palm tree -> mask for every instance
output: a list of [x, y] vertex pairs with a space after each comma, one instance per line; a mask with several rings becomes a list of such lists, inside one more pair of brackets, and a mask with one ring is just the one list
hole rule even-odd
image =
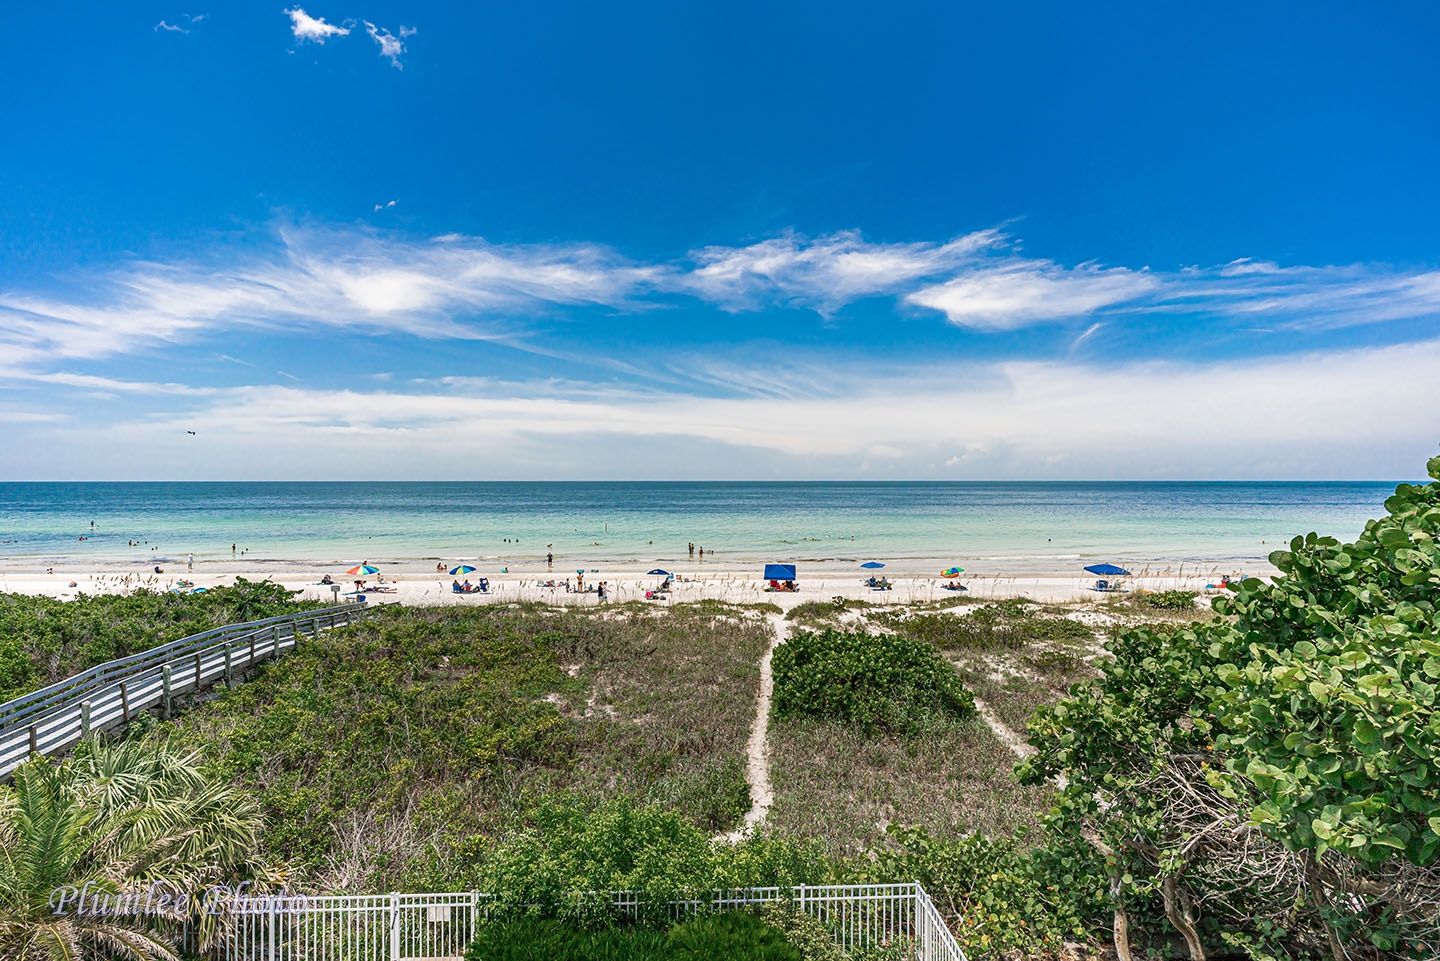
[[[11, 786], [0, 786], [0, 957], [17, 961], [85, 961], [116, 958], [131, 961], [177, 961], [182, 925], [204, 888], [255, 878], [261, 820], [257, 805], [234, 789], [208, 777], [197, 757], [136, 741], [105, 745], [91, 740], [58, 766], [36, 757], [16, 770]], [[121, 913], [97, 913], [93, 906], [107, 897], [128, 896], [146, 907]], [[201, 941], [213, 940], [222, 918], [201, 917]], [[90, 911], [77, 898], [82, 892], [89, 895]]]

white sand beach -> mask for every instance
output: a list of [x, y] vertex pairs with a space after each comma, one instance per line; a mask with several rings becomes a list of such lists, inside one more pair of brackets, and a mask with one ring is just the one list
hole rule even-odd
[[[710, 562], [674, 568], [672, 586], [664, 598], [646, 601], [662, 605], [711, 599], [734, 603], [772, 602], [787, 610], [801, 603], [842, 597], [878, 604], [899, 604], [940, 600], [956, 594], [945, 586], [957, 582], [965, 586], [964, 595], [985, 600], [1021, 596], [1044, 602], [1100, 601], [1122, 595], [1095, 592], [1096, 576], [1079, 571], [969, 571], [954, 580], [938, 575], [947, 563], [937, 559], [932, 565], [892, 566], [873, 572], [891, 582], [891, 590], [874, 590], [867, 583], [872, 572], [852, 566], [799, 565], [795, 592], [767, 590], [758, 565], [739, 566]], [[590, 606], [602, 603], [594, 588], [604, 581], [608, 604], [642, 600], [665, 580], [633, 565], [585, 567], [583, 592], [575, 591], [580, 563], [531, 564], [527, 569], [487, 570], [483, 567], [457, 578], [431, 564], [374, 562], [380, 573], [363, 578], [367, 587], [383, 590], [366, 594], [366, 602], [422, 605], [539, 602], [561, 606]], [[197, 559], [191, 571], [184, 562], [163, 566], [163, 574], [131, 564], [69, 569], [57, 566], [53, 574], [12, 563], [0, 566], [0, 591], [65, 598], [136, 590], [185, 590], [233, 584], [237, 578], [274, 581], [300, 593], [303, 599], [352, 603], [356, 579], [336, 566], [290, 562], [209, 561]], [[1131, 567], [1132, 576], [1118, 579], [1127, 591], [1204, 590], [1227, 576], [1270, 576], [1276, 572], [1269, 564], [1258, 563], [1239, 568], [1193, 565]], [[458, 594], [452, 591], [453, 580], [476, 582], [488, 579], [488, 594]], [[320, 583], [327, 574], [335, 584]]]

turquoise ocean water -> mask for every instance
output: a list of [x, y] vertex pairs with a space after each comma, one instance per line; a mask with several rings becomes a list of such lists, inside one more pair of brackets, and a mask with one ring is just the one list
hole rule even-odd
[[470, 559], [527, 564], [542, 560], [550, 544], [559, 563], [682, 563], [692, 542], [725, 566], [772, 560], [827, 562], [878, 560], [902, 570], [936, 558], [989, 571], [1066, 570], [1103, 559], [1138, 565], [1226, 565], [1260, 561], [1294, 534], [1314, 531], [1351, 540], [1382, 508], [1395, 483], [985, 482], [655, 482], [275, 483], [0, 483], [0, 562], [9, 567], [143, 563], [195, 554], [198, 560], [229, 559], [233, 542], [249, 561], [314, 564]]

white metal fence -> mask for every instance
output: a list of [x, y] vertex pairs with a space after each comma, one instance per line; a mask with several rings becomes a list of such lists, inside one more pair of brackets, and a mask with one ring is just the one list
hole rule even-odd
[[174, 696], [197, 692], [220, 681], [233, 682], [234, 675], [295, 646], [300, 637], [353, 622], [369, 610], [362, 604], [352, 604], [222, 627], [112, 661], [0, 705], [0, 780], [7, 778], [33, 752], [51, 756], [69, 749], [89, 734], [127, 723], [136, 715], [158, 705], [167, 716]]
[[[223, 940], [210, 953], [222, 961], [453, 961], [462, 957], [488, 910], [488, 896], [470, 892], [453, 893], [259, 898], [238, 904]], [[751, 888], [717, 892], [710, 898], [673, 902], [666, 906], [671, 917], [780, 904], [819, 920], [844, 950], [881, 945], [898, 945], [914, 961], [967, 961], [924, 889], [913, 882], [904, 884]], [[636, 915], [643, 905], [633, 895], [622, 892], [608, 896], [618, 914]]]

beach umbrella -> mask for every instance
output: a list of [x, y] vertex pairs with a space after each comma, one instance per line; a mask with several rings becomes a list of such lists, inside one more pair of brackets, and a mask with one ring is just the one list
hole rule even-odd
[[449, 575], [467, 575], [476, 571], [477, 568], [465, 564], [461, 564], [449, 570]]
[[669, 577], [673, 576], [669, 571], [657, 568], [647, 572], [648, 575], [653, 576], [658, 576]]
[[941, 576], [949, 578], [957, 577], [964, 572], [964, 569], [960, 567], [950, 567], [941, 572]]
[[345, 572], [350, 575], [372, 575], [378, 573], [378, 568], [367, 564], [363, 564], [353, 567]]
[[885, 563], [870, 561], [872, 562], [867, 562], [860, 565], [862, 569], [880, 569], [885, 567]]
[[1108, 576], [1129, 576], [1130, 572], [1118, 566], [1108, 563], [1085, 566], [1084, 570], [1097, 575]]

